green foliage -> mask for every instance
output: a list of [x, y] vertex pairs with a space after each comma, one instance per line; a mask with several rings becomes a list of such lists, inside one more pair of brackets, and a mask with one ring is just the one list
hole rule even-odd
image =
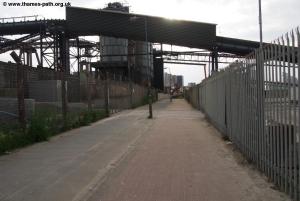
[[28, 129], [26, 134], [32, 142], [39, 142], [47, 140], [50, 136], [50, 129], [47, 123], [49, 118], [45, 115], [41, 114], [35, 114], [30, 121]]
[[105, 112], [102, 110], [85, 111], [73, 113], [69, 113], [66, 120], [65, 125], [63, 121], [62, 115], [56, 112], [49, 110], [42, 110], [36, 112], [32, 117], [28, 123], [25, 131], [21, 129], [18, 124], [6, 124], [0, 126], [0, 154], [4, 154], [8, 151], [23, 147], [33, 143], [45, 141], [49, 139], [50, 137], [71, 129], [89, 125], [91, 123], [106, 117]]
[[89, 125], [89, 124], [104, 118], [106, 117], [104, 110], [94, 110], [90, 111], [86, 110], [78, 113], [72, 113], [68, 114], [65, 126], [64, 126], [63, 130], [67, 130], [80, 127]]
[[141, 102], [141, 105], [145, 105], [149, 103], [149, 96], [147, 95], [145, 96], [144, 96]]
[[23, 131], [19, 125], [14, 123], [7, 123], [5, 124], [1, 124], [0, 129], [0, 154], [2, 154], [10, 150], [16, 149], [17, 148], [21, 146], [25, 146], [29, 144], [30, 144], [30, 140], [28, 139], [28, 135], [24, 135]]
[[141, 100], [139, 103], [135, 104], [134, 104], [132, 108], [135, 108], [149, 104], [148, 103], [148, 97], [146, 94]]
[[28, 141], [27, 141], [26, 137], [25, 137], [20, 133], [6, 133], [4, 134], [1, 130], [0, 135], [0, 154], [2, 154], [8, 151], [16, 148], [20, 146], [24, 146], [27, 145]]

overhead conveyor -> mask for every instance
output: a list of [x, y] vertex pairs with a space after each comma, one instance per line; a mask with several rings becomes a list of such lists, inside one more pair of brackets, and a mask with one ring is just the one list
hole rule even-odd
[[145, 21], [147, 21], [148, 42], [170, 44], [181, 46], [210, 50], [216, 50], [220, 52], [231, 53], [239, 55], [247, 55], [259, 46], [259, 42], [231, 38], [216, 36], [216, 24], [178, 20], [172, 20], [164, 18], [145, 15], [139, 15], [131, 13], [125, 13], [113, 11], [89, 9], [73, 7], [66, 7], [66, 20], [39, 20], [18, 22], [0, 23], [0, 36], [7, 35], [34, 34], [42, 32], [65, 32], [71, 38], [75, 38], [78, 36], [101, 35], [142, 41], [145, 40]]
[[[59, 63], [68, 63], [69, 56], [67, 56], [69, 50], [62, 48], [77, 47], [81, 47], [82, 45], [97, 46], [97, 42], [93, 44], [79, 41], [77, 37], [84, 36], [104, 36], [122, 38], [138, 41], [145, 41], [147, 36], [147, 41], [154, 43], [169, 44], [192, 48], [202, 49], [211, 52], [210, 57], [213, 71], [218, 70], [219, 57], [224, 53], [234, 54], [238, 57], [247, 55], [255, 49], [259, 47], [259, 42], [216, 36], [216, 24], [181, 20], [174, 20], [153, 16], [105, 10], [80, 8], [81, 7], [66, 7], [66, 20], [53, 19], [49, 19], [14, 22], [0, 23], [0, 36], [15, 35], [26, 35], [27, 42], [41, 50], [41, 65], [49, 63], [46, 52], [47, 49], [51, 48], [55, 54], [52, 58], [59, 58], [61, 61], [50, 63], [49, 66], [58, 69], [63, 65]], [[19, 41], [22, 37], [14, 42], [1, 40], [1, 48], [0, 53], [10, 50], [12, 46], [7, 44], [13, 43], [16, 48], [24, 43]], [[47, 38], [51, 37], [51, 43]], [[32, 39], [41, 38], [38, 40], [29, 40]]]

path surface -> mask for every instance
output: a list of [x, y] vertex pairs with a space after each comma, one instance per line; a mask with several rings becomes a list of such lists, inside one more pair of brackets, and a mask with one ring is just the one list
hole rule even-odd
[[285, 195], [272, 189], [270, 184], [265, 181], [260, 174], [241, 164], [232, 150], [221, 138], [219, 134], [210, 124], [206, 122], [202, 113], [193, 109], [183, 100], [175, 100], [171, 104], [167, 99], [154, 104], [154, 120], [147, 120], [147, 106], [135, 110], [122, 112], [118, 115], [90, 126], [68, 132], [45, 143], [38, 144], [9, 155], [0, 157], [0, 200], [49, 201], [144, 201], [262, 201], [273, 201], [288, 200]]

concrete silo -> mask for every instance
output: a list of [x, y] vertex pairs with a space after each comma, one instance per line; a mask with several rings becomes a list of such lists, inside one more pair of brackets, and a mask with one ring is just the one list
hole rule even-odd
[[[105, 70], [109, 72], [111, 77], [115, 79], [124, 79], [127, 75], [128, 77], [128, 41], [127, 39], [110, 37], [104, 36], [100, 36], [100, 48], [101, 66], [105, 68]], [[102, 10], [117, 11], [122, 12], [129, 13], [129, 7], [127, 6], [122, 5], [124, 4], [117, 2], [113, 2], [115, 3], [110, 3]]]
[[[100, 46], [101, 62], [102, 66], [105, 66], [106, 70], [110, 72], [118, 77], [128, 77], [130, 71], [133, 80], [138, 83], [145, 84], [147, 83], [148, 77], [152, 78], [153, 72], [153, 51], [152, 44], [140, 41], [134, 41], [121, 38], [117, 38], [104, 36], [100, 36]], [[124, 4], [117, 2], [109, 3], [104, 10], [115, 11], [129, 13], [129, 6], [125, 6]], [[127, 57], [128, 54], [132, 56]]]

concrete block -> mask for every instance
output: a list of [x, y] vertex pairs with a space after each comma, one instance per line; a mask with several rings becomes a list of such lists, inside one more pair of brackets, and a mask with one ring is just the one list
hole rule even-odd
[[59, 80], [42, 80], [40, 81], [35, 81], [29, 82], [29, 97], [30, 99], [34, 99], [38, 102], [60, 102], [61, 100], [61, 81]]
[[[0, 121], [7, 120], [16, 119], [18, 115], [18, 103], [17, 98], [0, 98]], [[35, 110], [35, 101], [32, 99], [25, 99], [25, 108], [26, 118], [29, 119], [33, 114]]]

